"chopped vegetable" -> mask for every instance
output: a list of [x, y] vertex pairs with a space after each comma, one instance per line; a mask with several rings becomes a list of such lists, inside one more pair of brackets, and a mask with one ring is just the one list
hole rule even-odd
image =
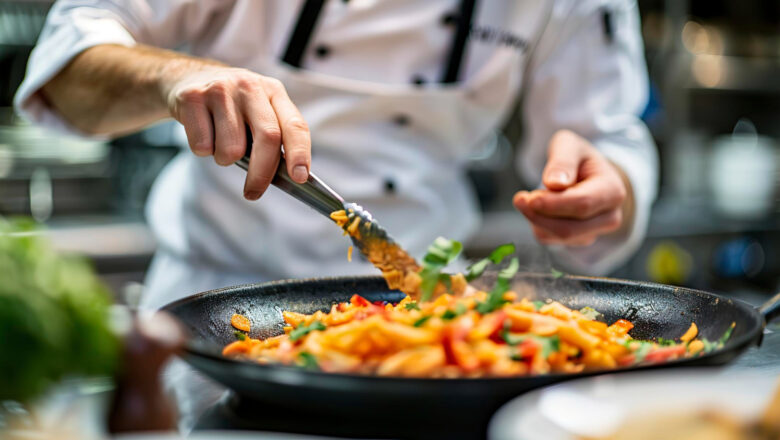
[[456, 259], [462, 250], [462, 243], [453, 240], [449, 240], [439, 236], [429, 247], [422, 261], [422, 268], [419, 274], [422, 280], [420, 286], [421, 294], [420, 301], [426, 301], [431, 298], [436, 287], [439, 282], [448, 282], [450, 279], [449, 275], [441, 273], [442, 269]]
[[301, 338], [307, 334], [313, 331], [321, 331], [326, 329], [326, 326], [321, 322], [316, 320], [307, 325], [302, 325], [296, 328], [289, 333], [290, 340], [294, 342]]
[[719, 348], [725, 345], [725, 343], [729, 340], [732, 333], [737, 323], [733, 322], [732, 322], [730, 326], [724, 333], [722, 336], [718, 341], [718, 348]]
[[689, 328], [680, 338], [681, 341], [686, 343], [692, 341], [698, 334], [698, 328], [695, 323], [691, 323], [690, 327]]
[[638, 364], [644, 361], [645, 358], [648, 354], [653, 348], [653, 343], [649, 342], [641, 341], [633, 341], [639, 343], [640, 347], [634, 354], [635, 358], [634, 359], [634, 363]]
[[413, 326], [416, 327], [420, 327], [426, 323], [431, 317], [431, 315], [427, 315], [420, 318], [415, 321], [414, 320]]
[[544, 301], [540, 301], [536, 300], [538, 301], [533, 301], [532, 303], [536, 311], [537, 310], [538, 310], [545, 305], [545, 303]]
[[231, 325], [235, 328], [242, 331], [246, 332], [250, 332], [250, 322], [248, 318], [242, 315], [238, 314], [233, 314], [231, 318]]
[[447, 310], [442, 314], [441, 318], [444, 320], [451, 320], [466, 313], [467, 309], [463, 303], [458, 303], [454, 310]]
[[693, 340], [688, 344], [687, 348], [689, 353], [693, 355], [694, 355], [700, 352], [704, 349], [704, 343], [700, 340]]
[[416, 302], [410, 302], [404, 305], [405, 309], [410, 311], [411, 310], [421, 310]]
[[493, 250], [488, 257], [478, 261], [467, 268], [466, 280], [470, 282], [482, 275], [482, 274], [487, 267], [489, 263], [500, 264], [504, 258], [514, 253], [516, 249], [515, 245], [512, 243], [508, 243], [499, 246]]
[[521, 361], [526, 359], [531, 358], [540, 350], [540, 344], [535, 341], [531, 339], [526, 339], [513, 348], [510, 352], [510, 357], [512, 360]]
[[298, 365], [303, 368], [309, 370], [319, 370], [319, 366], [316, 357], [312, 354], [308, 352], [302, 352], [298, 354], [297, 360]]
[[644, 361], [650, 363], [659, 363], [668, 361], [684, 355], [686, 351], [686, 346], [677, 344], [679, 345], [668, 346], [649, 351], [644, 358]]
[[477, 312], [484, 314], [489, 313], [499, 308], [504, 304], [508, 302], [504, 297], [504, 295], [509, 289], [510, 282], [515, 275], [519, 268], [519, 261], [515, 256], [510, 262], [509, 266], [500, 271], [495, 285], [485, 301], [478, 303], [477, 308]]
[[543, 358], [547, 358], [551, 354], [559, 351], [560, 347], [560, 338], [558, 335], [546, 336], [540, 336], [527, 334], [517, 335], [511, 333], [505, 330], [502, 334], [502, 338], [510, 345], [517, 345], [528, 341], [532, 341], [539, 345]]
[[246, 340], [247, 336], [247, 335], [239, 331], [234, 331], [234, 336], [235, 336], [237, 340], [242, 341]]
[[351, 244], [348, 248], [347, 258], [350, 263], [352, 261], [353, 247]]
[[561, 271], [557, 270], [553, 268], [551, 271], [552, 276], [554, 279], [558, 279], [566, 275], [565, 274], [565, 273]]
[[361, 307], [368, 307], [371, 303], [366, 299], [359, 295], [355, 294], [350, 298], [350, 303], [356, 306]]

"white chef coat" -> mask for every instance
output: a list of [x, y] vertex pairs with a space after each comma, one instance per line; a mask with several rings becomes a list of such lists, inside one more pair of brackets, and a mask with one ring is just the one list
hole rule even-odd
[[[529, 186], [539, 186], [550, 135], [566, 127], [583, 136], [626, 172], [635, 193], [636, 211], [630, 233], [626, 237], [606, 236], [587, 248], [550, 247], [560, 263], [576, 272], [605, 273], [630, 256], [642, 241], [656, 191], [658, 167], [656, 151], [647, 130], [637, 116], [646, 103], [648, 87], [636, 3], [628, 0], [482, 0], [476, 4], [457, 82], [441, 83], [456, 35], [459, 0], [332, 0], [325, 2], [296, 68], [282, 61], [303, 6], [304, 0], [60, 0], [53, 6], [14, 103], [25, 117], [42, 124], [81, 135], [44, 101], [37, 91], [80, 52], [97, 44], [146, 45], [178, 49], [280, 78], [311, 128], [313, 149], [312, 170], [347, 199], [368, 208], [403, 246], [419, 257], [437, 235], [466, 240], [480, 225], [478, 206], [463, 169], [469, 157], [509, 116], [517, 97], [521, 95], [524, 135], [516, 161]], [[161, 248], [150, 271], [146, 304], [154, 307], [195, 292], [241, 282], [374, 272], [366, 263], [344, 261], [347, 242], [329, 221], [272, 187], [257, 203], [242, 199], [244, 172], [237, 167], [219, 167], [209, 158], [198, 158], [185, 151], [162, 172], [151, 194], [146, 214]], [[518, 212], [518, 230], [529, 227]], [[186, 138], [180, 129], [178, 137], [185, 148]]]

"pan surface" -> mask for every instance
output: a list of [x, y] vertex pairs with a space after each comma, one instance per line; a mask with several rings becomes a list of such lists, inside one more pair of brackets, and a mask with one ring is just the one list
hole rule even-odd
[[[321, 414], [350, 415], [391, 414], [404, 417], [429, 416], [439, 413], [462, 422], [485, 423], [496, 409], [511, 398], [529, 390], [560, 381], [600, 373], [589, 373], [508, 378], [464, 379], [415, 379], [312, 372], [293, 367], [257, 364], [225, 358], [219, 353], [224, 345], [235, 340], [234, 331], [229, 322], [234, 313], [244, 314], [252, 323], [251, 337], [264, 338], [283, 333], [282, 310], [306, 313], [329, 309], [333, 303], [347, 301], [355, 292], [371, 301], [399, 301], [404, 295], [389, 289], [382, 277], [342, 277], [335, 278], [283, 281], [226, 288], [202, 293], [172, 303], [163, 308], [178, 318], [193, 337], [184, 357], [192, 366], [231, 389], [242, 399], [292, 408], [308, 408]], [[700, 291], [656, 284], [612, 279], [567, 276], [557, 279], [547, 274], [521, 274], [514, 280], [513, 289], [522, 297], [541, 300], [552, 299], [574, 309], [590, 306], [603, 314], [603, 321], [610, 323], [622, 317], [636, 324], [630, 335], [636, 339], [677, 338], [695, 321], [703, 338], [717, 340], [734, 321], [736, 326], [729, 341], [720, 349], [698, 358], [677, 360], [658, 365], [628, 368], [619, 371], [690, 365], [716, 365], [728, 362], [760, 339], [764, 321], [762, 315], [749, 304]]]

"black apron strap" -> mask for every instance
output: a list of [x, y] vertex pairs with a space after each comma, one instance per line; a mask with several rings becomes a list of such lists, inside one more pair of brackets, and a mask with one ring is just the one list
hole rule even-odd
[[441, 80], [442, 83], [453, 83], [457, 82], [461, 67], [467, 39], [471, 29], [476, 0], [462, 0], [461, 2], [457, 28], [450, 51], [447, 63], [446, 69]]
[[293, 67], [300, 68], [302, 59], [325, 2], [327, 0], [306, 0], [301, 10], [294, 28], [289, 39], [282, 61]]
[[[289, 65], [297, 68], [301, 68], [301, 62], [326, 0], [306, 0], [302, 7], [295, 25], [288, 41], [286, 49], [282, 57], [282, 61]], [[455, 33], [441, 82], [446, 83], [454, 83], [458, 81], [459, 74], [462, 66], [466, 43], [470, 32], [477, 0], [461, 0], [457, 29]]]

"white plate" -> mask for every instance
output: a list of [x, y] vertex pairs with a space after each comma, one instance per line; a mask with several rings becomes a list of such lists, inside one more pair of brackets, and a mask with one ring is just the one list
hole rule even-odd
[[768, 402], [778, 382], [777, 377], [711, 369], [684, 369], [607, 375], [567, 382], [525, 394], [504, 405], [492, 419], [489, 429], [489, 440], [574, 440], [583, 436], [602, 436], [610, 434], [631, 416], [699, 409], [711, 409], [722, 410], [743, 418], [755, 418]]

